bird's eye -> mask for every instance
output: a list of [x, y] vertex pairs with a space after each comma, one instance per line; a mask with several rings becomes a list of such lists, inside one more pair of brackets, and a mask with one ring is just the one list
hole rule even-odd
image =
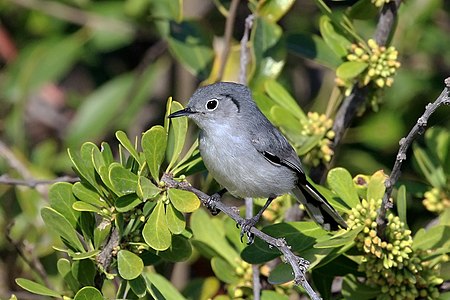
[[218, 100], [216, 99], [212, 99], [208, 101], [207, 102], [205, 106], [207, 110], [212, 111], [216, 109], [218, 105]]

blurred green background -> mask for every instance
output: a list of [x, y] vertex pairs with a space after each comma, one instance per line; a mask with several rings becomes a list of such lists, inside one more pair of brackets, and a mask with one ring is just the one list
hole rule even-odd
[[[217, 72], [226, 19], [219, 11], [229, 5], [229, 1], [186, 0], [182, 1], [142, 0], [112, 1], [69, 0], [59, 1], [19, 0], [0, 0], [0, 174], [15, 178], [50, 179], [72, 173], [66, 149], [79, 146], [85, 141], [107, 141], [115, 148], [114, 131], [124, 130], [132, 140], [154, 124], [162, 124], [166, 101], [169, 96], [184, 104], [200, 83], [213, 81]], [[337, 151], [334, 165], [346, 167], [353, 174], [371, 174], [380, 169], [389, 173], [395, 159], [400, 138], [406, 135], [428, 103], [434, 101], [443, 88], [443, 80], [450, 75], [450, 2], [442, 0], [407, 0], [400, 8], [397, 28], [392, 40], [399, 53], [400, 67], [393, 86], [384, 91], [383, 103], [377, 113], [367, 109], [362, 117], [356, 119]], [[42, 264], [50, 275], [56, 274], [55, 255], [51, 247], [53, 242], [42, 222], [39, 211], [47, 202], [48, 186], [33, 188], [0, 184], [0, 298], [7, 297], [17, 289], [13, 278], [27, 276], [29, 268], [20, 257], [19, 247], [30, 260]], [[313, 0], [296, 1], [279, 23], [287, 51], [284, 67], [277, 79], [294, 96], [305, 111], [325, 112], [334, 86], [335, 70], [303, 57], [290, 42], [290, 37], [300, 34], [318, 34], [320, 12]], [[430, 184], [424, 179], [410, 154], [405, 164], [402, 178], [407, 184], [409, 192], [420, 197]], [[248, 1], [240, 1], [233, 32], [235, 45], [242, 37], [245, 19], [250, 12]], [[425, 212], [420, 201], [412, 201], [408, 214], [418, 220], [410, 226], [416, 229], [434, 216]], [[430, 119], [429, 126], [450, 127], [450, 107], [443, 107]], [[375, 18], [371, 21], [355, 20], [355, 27], [366, 40], [372, 36], [376, 22]], [[325, 1], [337, 14], [357, 1]], [[237, 58], [230, 58], [230, 68], [223, 79], [235, 80], [232, 63]], [[163, 21], [169, 16], [183, 23], [173, 25]]]

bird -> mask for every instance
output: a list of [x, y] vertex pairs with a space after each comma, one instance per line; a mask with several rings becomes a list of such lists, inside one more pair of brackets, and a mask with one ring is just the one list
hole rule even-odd
[[267, 198], [266, 202], [260, 211], [252, 218], [247, 219], [241, 224], [241, 238], [246, 233], [250, 240], [249, 229], [257, 223], [263, 212], [277, 196], [289, 193], [293, 194], [304, 207], [311, 219], [327, 230], [336, 230], [340, 227], [347, 228], [346, 222], [319, 191], [309, 182], [297, 153], [284, 136], [265, 116], [258, 107], [252, 97], [251, 91], [246, 85], [230, 82], [217, 82], [197, 89], [190, 98], [185, 108], [170, 114], [168, 118], [187, 117], [195, 122], [200, 130], [199, 135], [199, 151], [207, 170], [224, 189], [210, 197], [209, 205], [213, 207], [214, 201], [218, 201], [226, 191], [238, 198]]

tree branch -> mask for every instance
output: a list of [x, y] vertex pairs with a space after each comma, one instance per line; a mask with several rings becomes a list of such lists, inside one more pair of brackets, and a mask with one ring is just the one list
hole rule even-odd
[[247, 46], [249, 39], [249, 33], [253, 25], [254, 16], [255, 15], [251, 14], [246, 18], [245, 23], [245, 27], [243, 36], [241, 40], [240, 66], [239, 81], [242, 85], [247, 83], [247, 75], [248, 55], [248, 51]]
[[238, 9], [239, 0], [232, 0], [226, 20], [224, 36], [224, 45], [223, 50], [221, 56], [221, 62], [219, 70], [217, 77], [217, 81], [221, 81], [224, 73], [226, 64], [228, 60], [230, 48], [231, 48], [231, 42], [234, 25], [236, 15], [237, 7]]
[[[331, 148], [336, 149], [340, 142], [346, 130], [350, 125], [358, 109], [364, 102], [368, 92], [368, 88], [355, 85], [350, 95], [345, 98], [336, 115], [334, 124], [333, 125], [333, 130], [335, 133], [335, 137]], [[381, 11], [374, 36], [376, 42], [381, 46], [386, 45], [394, 31], [397, 18], [397, 10], [401, 3], [401, 0], [395, 0], [384, 5]]]
[[54, 179], [45, 180], [31, 179], [33, 178], [26, 179], [22, 179], [10, 178], [9, 176], [5, 175], [1, 175], [0, 178], [0, 184], [9, 185], [22, 186], [26, 186], [32, 188], [34, 188], [39, 185], [51, 185], [55, 183], [61, 182], [65, 182], [74, 183], [79, 181], [79, 178], [75, 177], [67, 176], [58, 177]]
[[[284, 256], [286, 260], [292, 267], [294, 274], [294, 283], [303, 287], [312, 300], [317, 300], [321, 299], [312, 288], [305, 278], [305, 273], [309, 266], [309, 262], [300, 257], [296, 256], [290, 249], [290, 247], [283, 238], [275, 238], [270, 236], [254, 227], [251, 227], [250, 232], [255, 236], [272, 246], [277, 248]], [[169, 174], [165, 173], [162, 178], [162, 180], [168, 188], [174, 188], [189, 191], [197, 195], [197, 196], [205, 206], [206, 205], [210, 196], [191, 186], [187, 181], [179, 182], [173, 179], [173, 177]], [[238, 224], [241, 224], [244, 220], [234, 209], [226, 205], [220, 201], [215, 202], [216, 209], [224, 213], [231, 218]]]
[[386, 226], [386, 222], [385, 218], [387, 210], [392, 207], [392, 203], [388, 202], [393, 189], [401, 173], [401, 167], [403, 162], [406, 158], [406, 153], [410, 146], [417, 136], [424, 133], [429, 118], [442, 104], [446, 105], [450, 105], [450, 76], [445, 81], [445, 87], [434, 103], [429, 103], [426, 107], [424, 112], [406, 137], [402, 138], [399, 143], [400, 145], [394, 166], [390, 176], [385, 182], [386, 190], [382, 200], [382, 204], [377, 217], [378, 232], [383, 233]]

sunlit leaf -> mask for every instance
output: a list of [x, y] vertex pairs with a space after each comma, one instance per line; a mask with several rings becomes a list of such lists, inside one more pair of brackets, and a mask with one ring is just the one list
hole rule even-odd
[[125, 132], [121, 131], [117, 131], [116, 133], [116, 137], [120, 142], [124, 148], [128, 151], [139, 164], [140, 165], [142, 164], [141, 159], [137, 152], [135, 148], [132, 144], [130, 140], [128, 138]]
[[300, 120], [307, 120], [306, 115], [300, 107], [298, 103], [288, 92], [281, 84], [274, 80], [267, 80], [264, 85], [266, 91], [271, 98], [279, 105], [284, 108]]
[[294, 4], [295, 0], [270, 0], [266, 1], [261, 1], [257, 8], [257, 14], [266, 18], [270, 21], [272, 22], [276, 22], [282, 17], [286, 14], [293, 4]]
[[161, 275], [157, 273], [148, 272], [144, 277], [147, 283], [148, 292], [152, 295], [154, 299], [161, 299], [182, 300], [186, 300], [177, 289], [165, 278]]
[[336, 31], [331, 20], [328, 16], [322, 16], [320, 19], [320, 31], [323, 38], [325, 42], [336, 55], [341, 58], [345, 56], [350, 48], [351, 43], [346, 38]]
[[151, 174], [153, 178], [156, 182], [159, 182], [159, 170], [164, 159], [166, 147], [167, 147], [167, 139], [168, 139], [166, 131], [163, 127], [158, 125], [153, 127], [149, 131], [145, 132], [142, 138], [142, 146], [147, 164], [149, 168]]
[[110, 180], [114, 187], [114, 191], [120, 195], [135, 193], [137, 188], [138, 176], [122, 166], [121, 164], [115, 163], [110, 165], [109, 172], [109, 176]]
[[24, 289], [35, 294], [46, 296], [49, 296], [57, 298], [61, 298], [61, 294], [58, 293], [40, 284], [24, 278], [18, 278], [15, 280], [18, 285]]
[[94, 287], [90, 286], [86, 286], [86, 287], [81, 288], [76, 294], [73, 300], [102, 300], [105, 298], [104, 297], [100, 291]]
[[[170, 159], [169, 164], [167, 168], [167, 172], [171, 170], [177, 160], [178, 160], [185, 143], [188, 124], [188, 120], [184, 116], [179, 118], [170, 119], [172, 124], [169, 134], [169, 145], [172, 146], [168, 149]], [[171, 107], [171, 113], [178, 111], [183, 109], [183, 106], [179, 102], [173, 101]]]
[[335, 193], [351, 208], [356, 207], [360, 202], [357, 192], [354, 187], [354, 183], [350, 174], [346, 169], [342, 168], [335, 168], [330, 170], [328, 174], [327, 179], [328, 184]]
[[74, 229], [76, 227], [80, 213], [72, 209], [72, 205], [76, 202], [76, 200], [72, 192], [73, 185], [68, 183], [63, 182], [59, 182], [51, 186], [49, 190], [49, 198], [50, 206], [55, 210], [65, 217]]
[[149, 218], [145, 224], [142, 233], [144, 239], [147, 244], [154, 249], [161, 251], [165, 250], [169, 248], [171, 244], [171, 234], [168, 227], [166, 220], [164, 204], [162, 201], [159, 201], [156, 206], [151, 213]]
[[198, 209], [200, 205], [200, 201], [197, 196], [193, 193], [191, 192], [172, 188], [168, 190], [168, 195], [171, 202], [174, 206], [175, 208], [181, 212], [186, 212], [184, 213], [192, 212], [197, 209]]
[[142, 203], [142, 200], [138, 198], [139, 197], [135, 194], [126, 194], [116, 199], [115, 205], [118, 212], [127, 212], [131, 210]]
[[135, 254], [129, 251], [125, 250], [120, 250], [117, 255], [118, 271], [121, 277], [127, 280], [131, 280], [136, 278], [142, 273], [144, 266], [143, 262], [141, 258]]
[[403, 185], [401, 185], [398, 190], [397, 193], [396, 203], [398, 216], [403, 223], [407, 226], [407, 206], [406, 191], [406, 187]]
[[381, 199], [383, 198], [386, 188], [384, 183], [387, 178], [387, 177], [382, 170], [375, 172], [370, 178], [367, 188], [367, 200], [368, 200], [375, 199], [373, 200]]
[[336, 74], [339, 78], [346, 79], [351, 79], [356, 77], [362, 73], [368, 67], [368, 63], [355, 61], [349, 61], [341, 64], [336, 70]]
[[185, 219], [182, 213], [175, 208], [172, 203], [171, 203], [167, 205], [166, 210], [166, 218], [168, 227], [170, 231], [174, 234], [181, 234], [184, 229], [186, 224]]

